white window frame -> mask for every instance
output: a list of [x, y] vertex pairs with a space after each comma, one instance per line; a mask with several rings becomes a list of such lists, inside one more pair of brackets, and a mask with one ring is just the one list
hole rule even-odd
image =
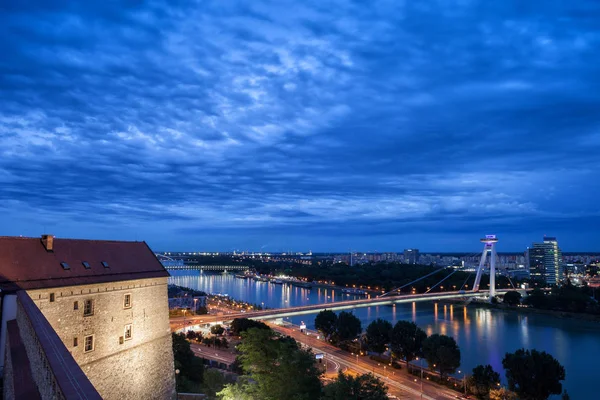
[[[83, 309], [83, 315], [86, 316], [93, 316], [95, 312], [95, 307], [94, 300], [92, 299], [86, 299], [84, 300]], [[89, 301], [91, 305], [91, 311], [90, 313], [86, 313], [86, 303]]]
[[[133, 328], [132, 324], [126, 324], [124, 328], [124, 334], [123, 336], [125, 341], [130, 340], [132, 339], [133, 335]], [[130, 336], [128, 338], [127, 335], [127, 331], [129, 327]]]
[[[131, 293], [127, 293], [124, 295], [123, 304], [123, 308], [126, 309], [130, 309], [132, 306], [132, 297]], [[127, 305], [126, 300], [128, 295], [129, 297], [129, 305]]]
[[[93, 334], [92, 335], [88, 335], [84, 336], [84, 353], [88, 353], [94, 351], [95, 349], [95, 338]], [[91, 338], [91, 348], [89, 351], [87, 348], [87, 339], [90, 338]]]

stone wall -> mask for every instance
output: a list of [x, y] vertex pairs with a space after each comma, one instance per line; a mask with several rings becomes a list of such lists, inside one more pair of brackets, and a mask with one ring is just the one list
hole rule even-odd
[[[175, 395], [175, 382], [171, 338], [168, 315], [167, 278], [155, 278], [109, 283], [27, 291], [82, 369], [104, 399], [173, 399]], [[84, 316], [84, 300], [93, 300], [94, 312], [92, 316]], [[94, 349], [88, 352], [84, 351], [85, 339], [88, 335], [94, 335]], [[129, 323], [132, 327], [132, 338], [125, 340], [125, 328]], [[124, 302], [126, 293], [131, 295], [131, 308], [126, 308]]]

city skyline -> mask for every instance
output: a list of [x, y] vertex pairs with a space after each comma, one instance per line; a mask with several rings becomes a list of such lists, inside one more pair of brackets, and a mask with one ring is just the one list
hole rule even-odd
[[50, 233], [57, 237], [144, 240], [156, 250], [200, 248], [221, 251], [240, 249], [275, 251], [388, 251], [417, 248], [424, 252], [476, 252], [485, 233], [499, 235], [498, 252], [522, 251], [545, 235], [557, 237], [564, 252], [599, 251], [597, 196], [600, 192], [600, 125], [598, 4], [592, 0], [560, 5], [540, 1], [527, 3], [427, 2], [380, 2], [367, 7], [341, 0], [326, 7], [319, 1], [230, 3], [156, 2], [129, 7], [89, 2], [71, 5], [9, 2], [0, 15], [2, 59], [0, 73], [0, 235], [31, 236]]

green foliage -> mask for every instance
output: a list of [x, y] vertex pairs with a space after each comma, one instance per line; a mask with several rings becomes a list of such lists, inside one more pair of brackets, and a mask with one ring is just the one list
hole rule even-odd
[[504, 388], [498, 388], [500, 389], [496, 389], [490, 390], [489, 395], [489, 400], [519, 400], [518, 396], [515, 393]]
[[333, 311], [329, 310], [324, 310], [319, 312], [315, 318], [315, 329], [319, 330], [324, 335], [326, 339], [330, 339], [336, 331], [337, 315]]
[[177, 389], [180, 391], [186, 390], [191, 391], [195, 390], [195, 384], [202, 382], [203, 378], [204, 367], [201, 359], [195, 356], [191, 349], [190, 344], [186, 339], [184, 334], [180, 334], [172, 333], [172, 343], [175, 368], [179, 370], [179, 374], [177, 376]]
[[215, 325], [210, 328], [210, 332], [215, 335], [221, 335], [223, 334], [225, 329], [219, 324], [218, 324], [216, 325]]
[[587, 286], [579, 287], [573, 286], [568, 282], [563, 286], [553, 288], [551, 294], [546, 294], [541, 290], [537, 288], [533, 290], [524, 302], [535, 308], [562, 311], [582, 313], [582, 312], [595, 313], [600, 312], [598, 305], [592, 298], [592, 291]]
[[314, 356], [311, 351], [301, 349], [295, 340], [288, 337], [280, 338], [271, 330], [252, 328], [242, 334], [242, 343], [237, 347], [241, 354], [239, 358], [243, 369], [257, 384], [249, 390], [255, 391], [255, 399], [268, 400], [293, 399], [298, 400], [310, 400], [319, 399], [321, 392], [321, 383], [319, 378], [321, 374], [314, 361]]
[[257, 400], [256, 385], [249, 382], [247, 377], [240, 377], [236, 383], [226, 385], [221, 391], [217, 393], [217, 398], [221, 400]]
[[392, 325], [389, 321], [378, 318], [369, 324], [366, 330], [366, 334], [367, 342], [369, 350], [373, 351], [380, 354], [386, 350], [386, 347], [390, 342], [392, 330], [393, 329]]
[[223, 374], [217, 369], [210, 368], [205, 371], [204, 376], [203, 388], [204, 392], [210, 400], [217, 399], [216, 394], [222, 390], [225, 386], [226, 380]]
[[341, 311], [337, 318], [336, 325], [336, 329], [335, 336], [338, 341], [345, 341], [355, 339], [362, 331], [362, 326], [360, 321], [352, 312]]
[[423, 343], [427, 337], [426, 333], [413, 322], [401, 320], [396, 323], [391, 334], [391, 350], [395, 357], [406, 360], [407, 364], [422, 354]]
[[520, 293], [516, 291], [509, 291], [504, 295], [504, 299], [503, 302], [511, 306], [517, 305], [520, 304], [521, 300], [521, 293]]
[[231, 333], [236, 336], [239, 336], [241, 333], [246, 331], [251, 328], [270, 329], [267, 325], [262, 322], [248, 319], [249, 318], [237, 318], [232, 321], [231, 326]]
[[355, 377], [349, 375], [345, 375], [341, 372], [339, 372], [337, 379], [329, 385], [325, 386], [323, 400], [387, 400], [387, 385], [372, 374], [366, 374]]
[[460, 365], [461, 355], [460, 351], [454, 339], [445, 335], [433, 334], [423, 341], [423, 354], [431, 369], [432, 368], [439, 371], [442, 379], [448, 374], [456, 371]]
[[189, 340], [195, 340], [199, 341], [202, 340], [202, 334], [201, 332], [197, 332], [192, 330], [188, 330], [186, 333], [186, 338]]
[[544, 400], [553, 394], [562, 394], [562, 385], [560, 381], [565, 380], [565, 368], [551, 355], [545, 352], [539, 352], [535, 349], [531, 350], [520, 349], [513, 353], [506, 353], [502, 363], [505, 370], [510, 390], [514, 391], [523, 400]]
[[500, 375], [494, 371], [491, 365], [479, 365], [473, 369], [473, 373], [471, 377], [469, 377], [468, 384], [472, 391], [478, 398], [483, 399], [487, 398], [491, 389], [496, 389], [500, 381]]

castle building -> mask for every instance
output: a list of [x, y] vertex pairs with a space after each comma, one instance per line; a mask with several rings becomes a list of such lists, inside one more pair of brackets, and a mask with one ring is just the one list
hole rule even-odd
[[[168, 273], [145, 242], [134, 242], [64, 239], [45, 235], [40, 238], [0, 237], [0, 293], [1, 309], [0, 366], [3, 370], [5, 398], [41, 398], [175, 399], [175, 377], [168, 309], [167, 283]], [[22, 379], [35, 381], [36, 386], [23, 393]]]

